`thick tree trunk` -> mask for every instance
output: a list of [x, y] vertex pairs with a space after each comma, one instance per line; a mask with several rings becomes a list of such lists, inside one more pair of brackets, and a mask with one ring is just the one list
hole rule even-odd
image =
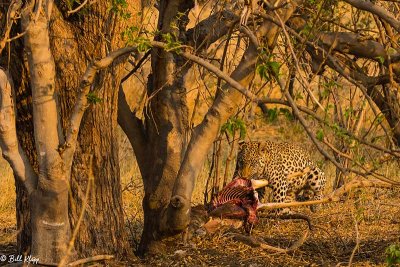
[[[89, 115], [85, 116], [80, 133], [79, 142], [72, 171], [70, 218], [72, 230], [76, 224], [82, 208], [86, 187], [92, 181], [91, 193], [89, 198], [84, 217], [75, 240], [77, 252], [82, 257], [97, 254], [113, 254], [117, 256], [125, 255], [131, 251], [126, 238], [122, 207], [122, 198], [120, 185], [116, 133], [117, 90], [119, 83], [121, 66], [110, 71], [101, 73], [95, 85], [98, 91], [97, 96], [104, 100], [88, 111]], [[65, 19], [55, 7], [50, 22], [50, 41], [56, 65], [56, 92], [60, 97], [62, 124], [64, 131], [68, 126], [68, 120], [73, 106], [75, 102], [76, 90], [88, 63], [94, 59], [106, 55], [110, 50], [120, 46], [114, 37], [119, 38], [119, 29], [115, 27], [117, 18], [116, 14], [108, 10], [109, 3], [103, 2], [91, 6], [93, 11], [85, 15], [85, 20], [81, 20], [79, 16], [75, 15]], [[24, 62], [22, 39], [12, 42], [10, 71], [16, 86], [17, 110], [17, 123], [18, 137], [34, 168], [38, 173], [38, 163], [36, 155], [33, 132], [32, 104], [29, 80]], [[22, 184], [16, 182], [17, 198], [17, 225], [19, 229], [17, 239], [18, 253], [25, 254], [30, 254], [32, 235], [30, 211], [28, 197]], [[40, 207], [46, 209], [42, 196], [36, 195], [32, 198], [40, 198], [36, 201], [43, 204], [32, 207], [34, 213], [40, 212]], [[8, 66], [8, 56], [0, 57], [2, 66]], [[22, 31], [19, 27], [14, 27], [15, 35]], [[64, 206], [58, 210], [67, 210]], [[42, 239], [47, 236], [37, 236]], [[110, 75], [113, 71], [117, 75]], [[109, 36], [103, 34], [108, 32]]]
[[[24, 37], [25, 50], [26, 49], [32, 89], [34, 134], [35, 138], [35, 146], [38, 153], [39, 171], [38, 178], [33, 187], [33, 192], [28, 188], [31, 217], [31, 228], [32, 234], [31, 255], [39, 259], [41, 263], [57, 264], [65, 256], [70, 235], [70, 226], [68, 216], [68, 178], [64, 163], [57, 150], [63, 139], [59, 130], [59, 117], [55, 91], [55, 66], [53, 56], [49, 49], [50, 45], [48, 27], [48, 19], [51, 13], [52, 2], [48, 1], [34, 6], [27, 5], [22, 12], [22, 20], [23, 28], [26, 33]], [[32, 18], [34, 9], [37, 14]]]
[[[71, 172], [70, 219], [73, 230], [77, 225], [79, 216], [83, 210], [84, 214], [75, 238], [75, 247], [80, 257], [85, 257], [100, 254], [114, 254], [118, 259], [132, 254], [125, 230], [119, 167], [117, 133], [117, 115], [118, 91], [123, 65], [119, 60], [108, 70], [100, 72], [94, 86], [94, 92], [101, 102], [93, 105], [86, 111], [80, 128], [77, 147]], [[88, 62], [104, 57], [110, 51], [123, 45], [119, 41], [121, 27], [118, 26], [116, 14], [109, 10], [109, 3], [105, 1], [91, 5], [91, 12], [87, 13], [83, 22], [72, 16], [69, 23], [63, 18], [62, 13], [55, 10], [50, 30], [56, 36], [64, 37], [52, 39], [52, 50], [56, 60], [57, 73], [63, 74], [57, 79], [57, 86], [60, 93], [61, 113], [64, 130], [68, 127], [69, 120], [76, 97], [76, 92]], [[90, 191], [88, 199], [84, 199], [88, 186]], [[103, 33], [111, 33], [105, 37]]]
[[[168, 227], [168, 223], [165, 219], [165, 209], [170, 201], [172, 191], [186, 147], [186, 143], [188, 127], [188, 109], [186, 101], [186, 89], [184, 85], [184, 76], [188, 69], [187, 60], [181, 57], [163, 50], [154, 48], [152, 52], [152, 67], [153, 75], [149, 76], [148, 94], [151, 100], [146, 123], [146, 136], [147, 144], [145, 165], [141, 169], [145, 170], [142, 174], [144, 183], [145, 195], [143, 200], [144, 220], [144, 228], [139, 246], [138, 253], [142, 255], [147, 252], [158, 253], [160, 241], [164, 236], [174, 234]], [[182, 36], [188, 22], [188, 12], [194, 5], [193, 1], [160, 1], [159, 28], [162, 34], [170, 34], [174, 36]], [[184, 15], [179, 19], [177, 13]]]

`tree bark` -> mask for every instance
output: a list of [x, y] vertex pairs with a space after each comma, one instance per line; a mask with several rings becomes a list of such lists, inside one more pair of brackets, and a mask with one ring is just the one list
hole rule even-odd
[[[76, 226], [85, 201], [85, 192], [90, 185], [90, 194], [83, 212], [85, 212], [75, 239], [75, 247], [80, 257], [87, 257], [99, 254], [114, 254], [117, 259], [132, 255], [125, 230], [119, 167], [117, 133], [117, 115], [118, 91], [123, 65], [121, 60], [117, 60], [109, 69], [100, 71], [93, 85], [95, 94], [102, 102], [90, 106], [86, 111], [79, 130], [78, 141], [71, 171], [70, 217], [72, 230]], [[105, 57], [108, 52], [121, 46], [120, 34], [121, 26], [115, 13], [108, 9], [109, 3], [105, 1], [91, 5], [91, 11], [85, 15], [85, 20], [81, 21], [72, 16], [69, 20], [64, 18], [66, 11], [59, 5], [60, 11], [55, 10], [50, 31], [55, 35], [63, 38], [52, 38], [52, 50], [55, 57], [57, 73], [61, 74], [56, 80], [60, 98], [62, 122], [64, 132], [69, 126], [72, 109], [76, 102], [76, 93], [88, 63], [95, 59]]]
[[[70, 202], [70, 218], [72, 230], [76, 224], [84, 198], [84, 193], [89, 180], [94, 180], [93, 186], [84, 218], [75, 240], [78, 256], [84, 257], [96, 254], [113, 254], [117, 256], [131, 255], [124, 228], [121, 190], [120, 185], [116, 133], [116, 113], [117, 97], [121, 67], [118, 60], [112, 70], [101, 72], [95, 84], [96, 95], [104, 100], [92, 108], [84, 118], [80, 132], [79, 142], [72, 171]], [[118, 41], [120, 28], [117, 22], [118, 16], [108, 9], [109, 3], [99, 3], [91, 6], [90, 11], [83, 20], [77, 15], [62, 17], [66, 12], [62, 3], [57, 2], [58, 6], [53, 11], [49, 27], [51, 48], [54, 58], [56, 71], [54, 96], [60, 108], [62, 127], [64, 133], [68, 127], [72, 108], [75, 103], [76, 91], [87, 64], [95, 58], [102, 57], [112, 49], [121, 45]], [[0, 58], [2, 65], [9, 65], [11, 73], [16, 86], [17, 112], [17, 126], [18, 138], [34, 169], [38, 174], [39, 164], [36, 154], [35, 141], [33, 127], [31, 87], [27, 67], [24, 63], [23, 45], [20, 39], [12, 42], [11, 49], [11, 59], [13, 63], [9, 64], [6, 56]], [[35, 207], [29, 207], [28, 195], [23, 185], [17, 180], [16, 184], [17, 198], [17, 225], [19, 230], [17, 238], [18, 253], [25, 254], [31, 254], [32, 235], [30, 209], [35, 213], [40, 213], [40, 207], [44, 209], [47, 202], [44, 198], [49, 196], [40, 192], [34, 195]], [[12, 35], [23, 32], [19, 27], [13, 27]], [[35, 225], [36, 238], [45, 239], [45, 235], [39, 235]], [[62, 198], [68, 199], [68, 195], [63, 194]], [[60, 210], [68, 211], [64, 205]], [[34, 224], [41, 223], [31, 219]], [[102, 221], [98, 218], [107, 218]]]
[[[154, 48], [152, 52], [152, 74], [148, 79], [148, 94], [150, 98], [150, 106], [147, 112], [145, 140], [147, 144], [145, 166], [142, 175], [144, 183], [145, 195], [143, 200], [144, 220], [144, 228], [139, 246], [138, 253], [142, 255], [147, 252], [157, 252], [159, 241], [163, 236], [172, 234], [167, 227], [167, 222], [163, 220], [163, 215], [170, 200], [171, 194], [186, 146], [188, 126], [188, 110], [185, 96], [186, 92], [183, 79], [189, 67], [184, 65], [188, 61], [175, 54], [167, 52], [163, 49]], [[183, 38], [183, 33], [188, 22], [188, 12], [194, 5], [193, 1], [160, 1], [159, 28], [162, 34], [170, 34], [174, 36]], [[178, 12], [185, 15], [178, 19]], [[175, 24], [178, 28], [172, 28]], [[160, 39], [161, 35], [155, 38]]]

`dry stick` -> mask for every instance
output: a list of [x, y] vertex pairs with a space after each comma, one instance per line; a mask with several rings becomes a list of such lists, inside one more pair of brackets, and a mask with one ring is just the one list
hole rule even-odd
[[267, 203], [261, 204], [256, 208], [259, 210], [271, 210], [275, 209], [295, 207], [304, 206], [327, 203], [332, 202], [337, 202], [341, 200], [340, 197], [347, 193], [353, 189], [363, 187], [374, 187], [391, 188], [394, 186], [388, 182], [384, 182], [378, 179], [366, 179], [358, 176], [346, 184], [334, 191], [326, 197], [322, 199], [318, 200], [307, 201], [301, 202], [279, 203]]
[[78, 260], [70, 263], [66, 266], [68, 267], [72, 267], [74, 266], [83, 265], [87, 263], [93, 262], [106, 260], [110, 260], [114, 258], [114, 256], [112, 255], [98, 255], [96, 256], [90, 257], [83, 259]]
[[358, 225], [357, 220], [354, 215], [353, 213], [354, 224], [355, 222], [356, 239], [356, 244], [352, 252], [351, 256], [349, 260], [348, 267], [350, 267], [352, 264], [353, 259], [355, 255], [356, 250], [359, 248], [360, 240]]
[[248, 236], [239, 234], [234, 234], [233, 236], [234, 240], [241, 242], [249, 246], [254, 247], [260, 247], [261, 249], [274, 251], [280, 253], [287, 253], [297, 249], [298, 248], [305, 242], [308, 236], [310, 230], [306, 230], [300, 238], [296, 241], [288, 248], [285, 249], [269, 245], [259, 238], [256, 238], [252, 236]]
[[69, 15], [77, 12], [81, 9], [87, 4], [88, 0], [84, 0], [84, 2], [76, 8], [67, 12], [68, 14]]
[[151, 50], [149, 50], [149, 52], [148, 50], [130, 72], [121, 79], [121, 84], [123, 83], [132, 75], [140, 68], [146, 59], [150, 56], [151, 52]]

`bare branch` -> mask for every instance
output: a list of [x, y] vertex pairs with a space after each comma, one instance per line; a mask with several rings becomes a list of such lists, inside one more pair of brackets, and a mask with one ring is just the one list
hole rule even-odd
[[370, 39], [368, 39], [355, 33], [347, 32], [326, 32], [319, 35], [319, 39], [321, 43], [329, 47], [334, 50], [342, 53], [354, 55], [358, 57], [366, 58], [374, 60], [379, 62], [381, 57], [387, 62], [388, 56], [384, 46], [380, 43]]
[[346, 184], [336, 190], [329, 195], [319, 200], [306, 201], [302, 202], [278, 203], [268, 203], [260, 204], [257, 209], [260, 210], [270, 210], [284, 208], [296, 207], [303, 206], [307, 206], [325, 203], [332, 202], [336, 202], [340, 201], [342, 196], [354, 189], [359, 188], [371, 187], [392, 188], [393, 184], [376, 179], [367, 179], [360, 177], [356, 177]]
[[78, 7], [72, 10], [70, 10], [67, 12], [68, 14], [69, 15], [77, 12], [81, 9], [87, 4], [88, 0], [84, 0]]
[[7, 16], [5, 28], [2, 41], [1, 39], [0, 42], [0, 55], [7, 42], [9, 42], [9, 37], [12, 26], [17, 15], [22, 5], [22, 1], [20, 0], [14, 0], [10, 2], [9, 8], [7, 14]]
[[241, 242], [245, 244], [254, 248], [254, 247], [258, 247], [264, 250], [274, 251], [278, 253], [287, 253], [293, 251], [297, 249], [302, 245], [303, 245], [307, 238], [309, 233], [309, 232], [308, 228], [301, 236], [298, 240], [294, 242], [291, 246], [285, 249], [286, 248], [281, 248], [269, 245], [265, 241], [260, 238], [259, 238], [252, 236], [247, 236], [240, 234], [234, 234], [233, 236], [234, 240]]
[[0, 68], [0, 145], [3, 156], [8, 162], [13, 170], [15, 177], [24, 184], [27, 190], [28, 194], [32, 193], [36, 186], [37, 182], [37, 177], [25, 153], [19, 143], [18, 140], [16, 131], [15, 108], [13, 93], [13, 86], [11, 78], [7, 72]]
[[364, 10], [369, 12], [373, 14], [386, 21], [399, 32], [400, 32], [400, 23], [393, 14], [392, 14], [382, 7], [376, 5], [371, 2], [362, 0], [344, 0], [344, 1], [353, 6], [361, 10]]
[[79, 266], [84, 265], [88, 263], [95, 262], [99, 261], [110, 260], [114, 259], [114, 255], [99, 255], [91, 257], [90, 257], [83, 259], [78, 260], [67, 264], [67, 267]]

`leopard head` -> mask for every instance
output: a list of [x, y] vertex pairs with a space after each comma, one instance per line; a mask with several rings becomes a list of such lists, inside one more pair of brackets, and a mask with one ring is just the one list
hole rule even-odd
[[237, 159], [236, 167], [235, 172], [238, 176], [245, 178], [249, 178], [261, 175], [264, 170], [265, 164], [265, 159], [263, 153], [263, 148], [260, 142], [243, 142], [239, 144], [239, 151]]

